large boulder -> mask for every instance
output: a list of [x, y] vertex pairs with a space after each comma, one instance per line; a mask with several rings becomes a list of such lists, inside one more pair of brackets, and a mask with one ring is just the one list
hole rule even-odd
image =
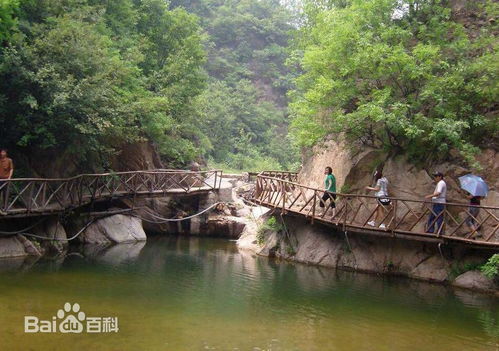
[[122, 145], [119, 149], [119, 152], [112, 161], [113, 169], [120, 171], [130, 171], [156, 169], [163, 168], [163, 164], [155, 147], [151, 142], [136, 142]]
[[493, 280], [489, 279], [478, 271], [474, 270], [473, 271], [469, 271], [462, 274], [457, 277], [452, 284], [457, 287], [483, 291], [499, 293], [499, 287], [495, 284]]
[[80, 240], [84, 243], [100, 244], [114, 242], [114, 243], [131, 242], [146, 240], [146, 235], [142, 226], [141, 220], [135, 217], [134, 217], [119, 214], [107, 217], [98, 220], [90, 225], [80, 236]]
[[0, 258], [15, 257], [20, 257], [27, 256], [28, 254], [23, 243], [15, 236], [10, 237], [0, 238]]
[[44, 251], [50, 253], [59, 254], [65, 251], [68, 247], [67, 234], [65, 229], [55, 216], [54, 218], [49, 218], [33, 229], [34, 234], [47, 238], [46, 240], [41, 239], [40, 244]]
[[212, 236], [219, 236], [229, 238], [233, 238], [237, 239], [243, 231], [246, 225], [246, 221], [241, 218], [230, 216], [218, 216], [213, 218], [209, 218], [207, 222], [206, 234]]

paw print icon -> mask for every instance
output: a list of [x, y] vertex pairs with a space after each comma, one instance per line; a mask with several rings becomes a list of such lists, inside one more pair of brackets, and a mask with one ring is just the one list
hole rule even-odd
[[62, 333], [83, 333], [83, 321], [85, 321], [85, 312], [80, 311], [80, 307], [78, 303], [73, 304], [66, 302], [63, 309], [59, 309], [57, 313], [57, 317], [61, 320], [59, 324], [59, 331]]

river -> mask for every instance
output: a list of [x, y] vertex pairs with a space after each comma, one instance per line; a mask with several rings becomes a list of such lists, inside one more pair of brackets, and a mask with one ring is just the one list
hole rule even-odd
[[[355, 273], [272, 260], [238, 251], [234, 242], [222, 239], [166, 237], [149, 239], [147, 243], [115, 246], [111, 248], [87, 247], [72, 252], [66, 257], [57, 261], [44, 260], [33, 263], [8, 260], [0, 261], [0, 350], [274, 350], [440, 350], [499, 350], [499, 300], [493, 297], [407, 279]], [[40, 319], [51, 320], [66, 302], [77, 303], [87, 318], [93, 316], [117, 318], [119, 331], [95, 333], [24, 333], [24, 316], [35, 316]]]

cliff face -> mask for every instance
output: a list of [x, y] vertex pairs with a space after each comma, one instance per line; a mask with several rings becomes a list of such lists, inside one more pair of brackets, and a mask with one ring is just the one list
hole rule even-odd
[[165, 168], [154, 146], [149, 142], [144, 142], [122, 145], [119, 152], [112, 160], [112, 166], [115, 171], [124, 171], [143, 170]]
[[[84, 162], [80, 161], [72, 154], [66, 151], [44, 151], [46, 152], [27, 155], [16, 153], [12, 155], [16, 169], [13, 177], [30, 177], [53, 178], [60, 178], [71, 177], [83, 173], [102, 173], [107, 167], [103, 167], [103, 161], [96, 158], [92, 158], [88, 159]], [[157, 151], [152, 143], [147, 141], [121, 145], [113, 156], [108, 161], [108, 167], [115, 171], [125, 171], [142, 170], [164, 168], [163, 164]]]
[[449, 247], [445, 246], [440, 249], [435, 245], [422, 242], [369, 236], [353, 233], [347, 234], [333, 230], [319, 223], [312, 225], [306, 220], [300, 217], [284, 216], [276, 220], [283, 225], [283, 229], [277, 231], [267, 230], [258, 234], [250, 228], [244, 231], [237, 243], [240, 249], [252, 251], [258, 255], [281, 258], [292, 261], [329, 267], [368, 272], [398, 275], [424, 280], [449, 283], [459, 287], [490, 292], [498, 294], [499, 288], [495, 282], [484, 277], [477, 271], [471, 271], [465, 272], [465, 267], [475, 266], [479, 263], [483, 262], [490, 256], [490, 252]]
[[[408, 161], [404, 155], [391, 156], [381, 149], [352, 147], [341, 137], [327, 141], [314, 147], [309, 153], [305, 155], [303, 165], [298, 178], [299, 182], [312, 187], [323, 188], [324, 170], [325, 166], [331, 166], [337, 181], [337, 191], [342, 192], [364, 194], [373, 194], [365, 190], [365, 186], [371, 186], [373, 182], [373, 174], [377, 167], [382, 168], [384, 176], [389, 180], [389, 196], [416, 200], [420, 200], [426, 195], [434, 191], [434, 184], [430, 175], [432, 171], [438, 170], [444, 173], [448, 188], [448, 201], [462, 203], [467, 201], [459, 191], [458, 177], [470, 173], [474, 173], [483, 177], [488, 183], [490, 190], [488, 197], [482, 202], [483, 205], [494, 206], [499, 205], [499, 153], [491, 149], [484, 150], [476, 157], [483, 169], [479, 172], [475, 172], [456, 163], [448, 162], [427, 169], [418, 167]], [[360, 151], [351, 151], [359, 148]]]

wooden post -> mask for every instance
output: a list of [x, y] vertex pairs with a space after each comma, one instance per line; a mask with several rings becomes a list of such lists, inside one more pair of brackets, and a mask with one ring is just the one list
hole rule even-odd
[[314, 190], [313, 209], [312, 207], [312, 219], [311, 221], [313, 225], [314, 221], [315, 215], [316, 205], [316, 197], [317, 199], [316, 192], [318, 191]]
[[394, 227], [396, 224], [396, 217], [397, 211], [398, 205], [397, 207], [398, 201], [399, 200], [395, 199], [393, 205], [393, 211], [391, 223], [391, 228], [392, 236], [395, 236], [395, 232], [394, 232], [396, 228]]
[[46, 205], [46, 195], [47, 183], [45, 180], [42, 184], [42, 188], [40, 196], [41, 202], [41, 209], [43, 210]]
[[27, 211], [28, 213], [31, 212], [33, 199], [34, 187], [35, 182], [33, 181], [31, 181], [28, 186], [29, 186], [28, 197], [26, 204]]
[[348, 204], [349, 198], [347, 197], [345, 197], [345, 206], [343, 226], [343, 231], [346, 232], [346, 225], [348, 209]]
[[283, 194], [282, 199], [283, 197], [283, 206], [282, 204], [283, 209], [283, 213], [286, 213], [286, 190], [284, 181], [282, 181], [282, 190]]

